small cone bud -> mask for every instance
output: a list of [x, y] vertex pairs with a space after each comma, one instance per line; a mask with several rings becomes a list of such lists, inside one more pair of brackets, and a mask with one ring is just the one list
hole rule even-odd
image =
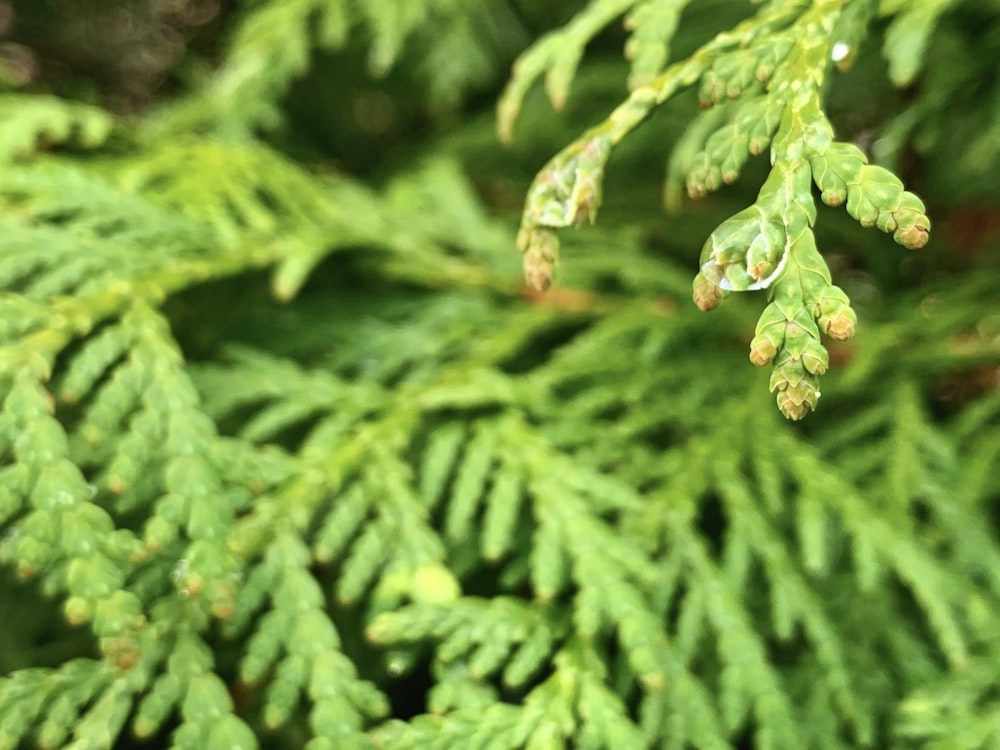
[[847, 193], [846, 188], [836, 188], [832, 189], [823, 190], [820, 197], [825, 204], [832, 207], [838, 207], [842, 205], [846, 199]]
[[910, 192], [904, 192], [901, 196], [899, 205], [892, 208], [893, 237], [896, 242], [910, 249], [918, 249], [924, 246], [929, 239], [931, 224], [925, 213], [926, 209], [920, 198]]
[[804, 417], [811, 411], [815, 410], [820, 394], [811, 382], [802, 379], [796, 386], [791, 386], [784, 390], [779, 391], [776, 398], [778, 408], [785, 417], [794, 421], [798, 421]]
[[554, 271], [558, 256], [558, 239], [554, 232], [543, 229], [532, 229], [519, 234], [518, 243], [524, 253], [523, 264], [526, 283], [532, 289], [538, 291], [545, 291], [550, 287], [554, 278]]
[[854, 335], [857, 319], [856, 315], [851, 308], [847, 295], [838, 286], [830, 285], [823, 292], [818, 300], [814, 309], [815, 318], [821, 330], [837, 340], [846, 340]]
[[856, 316], [850, 308], [845, 308], [833, 316], [824, 320], [821, 320], [821, 324], [828, 335], [837, 340], [845, 340], [852, 337], [855, 332], [855, 326], [857, 321]]
[[714, 309], [725, 295], [725, 291], [705, 277], [703, 273], [698, 273], [694, 280], [692, 297], [697, 307], [701, 310], [706, 312]]
[[912, 227], [905, 229], [898, 229], [894, 234], [894, 240], [908, 249], [920, 249], [929, 241], [929, 227], [917, 224]]
[[785, 341], [788, 325], [788, 320], [780, 306], [772, 302], [763, 311], [755, 329], [755, 335], [750, 344], [750, 359], [756, 366], [763, 366], [773, 361], [777, 354], [785, 345]]
[[782, 352], [773, 370], [770, 381], [770, 390], [776, 393], [777, 406], [785, 417], [792, 420], [802, 419], [808, 412], [815, 409], [820, 395], [818, 388], [818, 378], [805, 370], [802, 361], [790, 357], [787, 352]]
[[527, 285], [535, 291], [545, 291], [549, 289], [554, 279], [554, 264], [549, 260], [537, 249], [531, 249], [524, 255], [524, 272]]
[[768, 260], [761, 260], [747, 269], [750, 277], [758, 281], [769, 276], [774, 272], [776, 265]]
[[65, 616], [70, 625], [77, 626], [87, 622], [93, 617], [93, 607], [92, 603], [78, 596], [72, 596], [65, 602], [64, 609]]
[[750, 354], [749, 357], [752, 363], [758, 367], [763, 366], [772, 362], [777, 354], [777, 348], [766, 336], [756, 336], [751, 342]]

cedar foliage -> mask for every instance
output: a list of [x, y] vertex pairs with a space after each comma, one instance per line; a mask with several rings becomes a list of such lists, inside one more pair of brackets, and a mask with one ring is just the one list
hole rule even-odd
[[[173, 65], [176, 74], [141, 114], [125, 118], [57, 72], [28, 86], [12, 74], [0, 99], [0, 456], [0, 609], [0, 748], [564, 748], [980, 748], [1000, 745], [995, 666], [1000, 658], [1000, 559], [994, 505], [1000, 494], [1000, 316], [995, 305], [997, 237], [961, 226], [971, 199], [997, 206], [998, 118], [996, 8], [959, 0], [924, 2], [601, 0], [542, 4], [504, 0], [257, 0], [225, 12]], [[557, 227], [592, 219], [604, 195], [601, 223], [563, 236], [565, 260], [547, 295], [524, 290], [515, 267], [515, 210], [526, 194], [520, 239], [535, 286], [551, 282]], [[954, 216], [917, 259], [905, 259], [871, 224], [916, 247], [928, 238], [924, 204], [891, 171], [910, 173], [932, 208]], [[705, 243], [694, 297], [708, 308], [732, 291], [767, 289], [763, 315], [754, 295], [730, 295], [708, 316], [690, 303], [694, 250]], [[801, 425], [784, 420], [772, 404], [796, 419], [818, 404], [816, 378], [832, 359], [818, 412]], [[653, 159], [666, 164], [666, 219], [657, 211]], [[524, 49], [500, 98], [500, 147], [487, 101], [499, 96], [510, 61]], [[770, 385], [744, 364], [747, 343], [756, 364], [774, 364]], [[816, 209], [811, 179], [827, 204], [846, 202], [847, 213]], [[531, 85], [543, 75], [555, 115]], [[819, 333], [850, 334], [828, 352]]]

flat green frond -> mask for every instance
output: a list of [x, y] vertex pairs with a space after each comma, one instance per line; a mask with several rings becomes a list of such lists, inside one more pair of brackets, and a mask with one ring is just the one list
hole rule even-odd
[[707, 619], [716, 633], [719, 653], [724, 665], [720, 677], [720, 704], [722, 719], [731, 730], [740, 725], [748, 712], [752, 711], [756, 718], [757, 733], [756, 742], [760, 747], [780, 747], [797, 746], [802, 742], [791, 705], [784, 699], [778, 676], [768, 662], [759, 639], [753, 634], [735, 597], [713, 564], [706, 558], [704, 549], [695, 541], [683, 542], [692, 576], [705, 591]]
[[358, 419], [378, 405], [384, 396], [377, 387], [346, 383], [332, 374], [304, 371], [292, 362], [272, 357], [254, 349], [232, 347], [225, 363], [195, 369], [198, 385], [202, 391], [212, 394], [213, 398], [205, 403], [205, 409], [217, 419], [227, 419], [254, 407], [254, 417], [241, 425], [239, 436], [255, 443], [273, 440], [284, 431], [311, 420], [315, 416], [335, 412], [334, 418], [345, 424]]
[[[967, 636], [961, 623], [962, 596], [958, 593], [966, 588], [928, 555], [921, 545], [915, 532], [905, 535], [882, 519], [872, 516], [872, 511], [859, 495], [841, 484], [833, 494], [829, 490], [837, 486], [832, 477], [828, 474], [825, 481], [832, 484], [825, 493], [833, 502], [854, 545], [855, 568], [861, 585], [866, 588], [874, 587], [877, 576], [887, 569], [894, 571], [926, 612], [943, 654], [956, 665], [964, 663], [967, 657]], [[816, 464], [810, 466], [810, 474], [815, 476]], [[805, 469], [808, 464], [804, 460], [799, 469]]]
[[112, 684], [115, 675], [105, 665], [96, 660], [76, 659], [65, 663], [57, 669], [43, 669], [23, 670], [0, 679], [0, 708], [7, 718], [0, 729], [0, 746], [17, 747], [28, 736], [33, 724], [48, 710], [46, 720], [38, 727], [36, 737], [39, 744], [52, 747], [66, 744], [71, 726], [89, 714], [85, 707]]
[[466, 425], [460, 423], [450, 423], [439, 426], [429, 437], [427, 445], [421, 460], [419, 479], [421, 494], [427, 504], [432, 507], [438, 504], [442, 498], [445, 489], [467, 437]]
[[[823, 689], [843, 717], [853, 725], [854, 733], [860, 743], [869, 744], [873, 735], [873, 726], [863, 720], [858, 690], [853, 684], [858, 678], [852, 674], [846, 658], [846, 647], [837, 631], [833, 615], [825, 604], [811, 589], [810, 580], [802, 574], [784, 539], [768, 522], [749, 494], [745, 494], [736, 482], [735, 471], [719, 467], [721, 484], [728, 488], [726, 504], [739, 538], [748, 540], [754, 554], [760, 561], [769, 584], [773, 624], [776, 636], [784, 640], [792, 639], [794, 625], [798, 622], [815, 651], [818, 667], [824, 671]], [[830, 533], [826, 518], [808, 518], [809, 529], [799, 537], [799, 546], [806, 557], [805, 564], [815, 572], [822, 570], [817, 564], [810, 565], [809, 557], [816, 554], [813, 549], [827, 543], [821, 537]], [[798, 500], [799, 514], [816, 512], [814, 498], [804, 492]]]

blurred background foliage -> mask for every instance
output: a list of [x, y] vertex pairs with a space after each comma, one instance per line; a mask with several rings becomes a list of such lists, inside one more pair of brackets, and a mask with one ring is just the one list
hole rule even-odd
[[[580, 4], [555, 0], [527, 2], [480, 1], [469, 15], [476, 46], [440, 50], [438, 29], [417, 27], [402, 43], [399, 60], [380, 61], [369, 28], [354, 25], [346, 44], [330, 51], [316, 50], [281, 102], [282, 123], [265, 129], [266, 138], [298, 157], [379, 179], [446, 139], [479, 179], [506, 177], [524, 182], [542, 160], [619, 101], [627, 66], [620, 53], [627, 33], [614, 24], [591, 45], [566, 110], [553, 117], [536, 89], [512, 150], [499, 148], [491, 134], [493, 106], [514, 58], [532, 40], [568, 21]], [[834, 77], [827, 93], [828, 110], [840, 136], [855, 141], [887, 167], [899, 169], [934, 206], [971, 208], [996, 202], [999, 189], [991, 171], [998, 159], [996, 61], [1000, 48], [996, 2], [959, 3], [938, 22], [920, 79], [900, 88], [893, 86], [880, 50], [886, 21], [854, 52], [852, 69]], [[0, 4], [0, 80], [10, 89], [47, 92], [96, 104], [123, 115], [136, 115], [202, 84], [225, 55], [228, 31], [253, 4], [221, 0], [22, 0]], [[664, 171], [649, 155], [652, 144], [669, 143], [689, 121], [690, 99], [674, 102], [618, 153], [608, 198], [636, 206], [636, 196], [653, 196]], [[672, 55], [678, 60], [720, 30], [753, 13], [751, 4], [711, 0], [689, 7]], [[520, 206], [516, 195], [504, 207]]]

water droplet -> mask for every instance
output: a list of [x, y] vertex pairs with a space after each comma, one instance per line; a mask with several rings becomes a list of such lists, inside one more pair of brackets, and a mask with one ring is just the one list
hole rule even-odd
[[65, 490], [59, 490], [54, 492], [51, 498], [52, 505], [56, 507], [66, 507], [74, 504], [74, 499], [71, 493]]
[[405, 664], [403, 660], [399, 659], [391, 659], [387, 665], [387, 672], [393, 677], [398, 677], [404, 674], [405, 670]]
[[835, 62], [840, 62], [847, 58], [850, 53], [850, 48], [848, 44], [844, 42], [838, 42], [833, 45], [831, 52], [831, 60]]

